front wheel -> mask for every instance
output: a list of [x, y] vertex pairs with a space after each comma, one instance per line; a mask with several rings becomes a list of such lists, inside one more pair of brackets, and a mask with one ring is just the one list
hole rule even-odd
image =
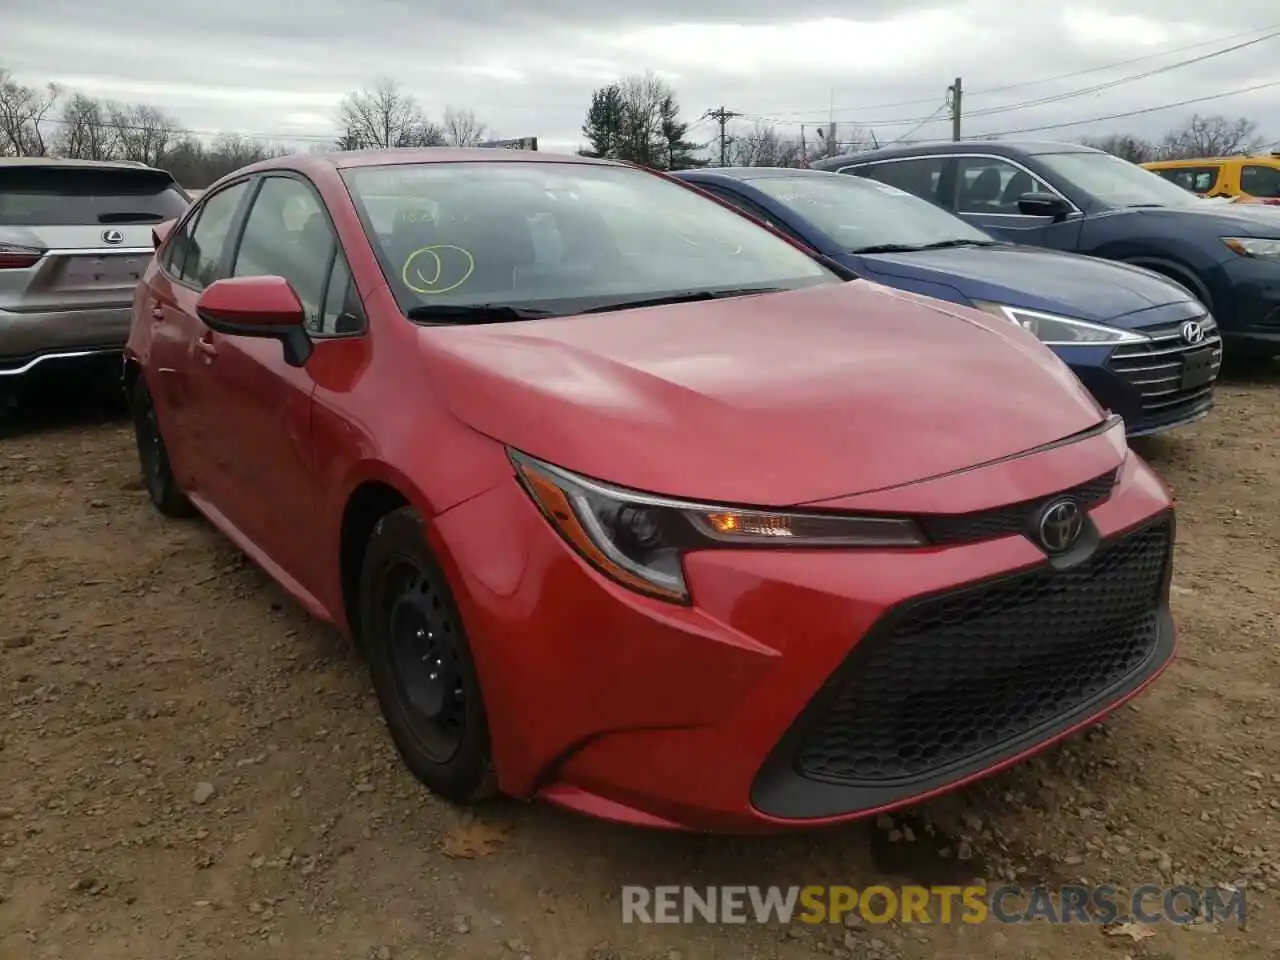
[[488, 798], [498, 792], [491, 759], [488, 726], [478, 676], [458, 611], [442, 572], [428, 548], [422, 519], [412, 508], [400, 508], [380, 519], [367, 545], [361, 573], [361, 638], [382, 712], [392, 738], [404, 762], [419, 781], [445, 799], [462, 804]]
[[130, 398], [131, 414], [141, 469], [145, 486], [153, 505], [165, 516], [177, 518], [190, 516], [194, 511], [188, 499], [180, 491], [170, 465], [166, 447], [160, 429], [153, 400], [144, 379], [140, 375]]

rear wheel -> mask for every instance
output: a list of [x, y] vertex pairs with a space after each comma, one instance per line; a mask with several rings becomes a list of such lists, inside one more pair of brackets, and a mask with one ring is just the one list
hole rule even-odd
[[483, 705], [478, 676], [458, 610], [441, 571], [428, 548], [421, 517], [411, 508], [400, 508], [380, 519], [367, 545], [361, 573], [361, 634], [374, 686], [388, 729], [402, 758], [416, 778], [436, 794], [461, 804], [489, 798], [498, 792], [491, 759], [487, 717]]
[[133, 390], [130, 400], [131, 413], [142, 475], [147, 492], [152, 502], [161, 513], [170, 517], [187, 517], [194, 512], [189, 500], [182, 494], [174, 477], [158, 422], [153, 401], [144, 379], [140, 375]]

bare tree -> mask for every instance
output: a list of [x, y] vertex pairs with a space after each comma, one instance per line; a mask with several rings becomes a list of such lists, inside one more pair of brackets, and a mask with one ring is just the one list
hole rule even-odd
[[59, 155], [73, 159], [106, 160], [114, 158], [118, 154], [119, 142], [118, 131], [109, 120], [107, 107], [100, 100], [75, 92], [63, 107], [61, 118], [61, 128], [54, 137], [54, 149]]
[[736, 166], [779, 167], [797, 167], [805, 165], [801, 144], [798, 138], [784, 135], [773, 125], [758, 122], [744, 132], [735, 132], [730, 140], [728, 150], [729, 164]]
[[1230, 119], [1222, 115], [1202, 116], [1196, 113], [1184, 127], [1168, 132], [1161, 143], [1159, 153], [1162, 159], [1204, 158], [1255, 153], [1263, 147], [1264, 139], [1258, 135], [1258, 123], [1245, 117]]
[[61, 88], [50, 82], [43, 91], [17, 83], [8, 70], [0, 68], [0, 155], [33, 156], [45, 156], [49, 152], [45, 126], [47, 117], [61, 94]]
[[439, 146], [445, 143], [444, 131], [437, 125], [429, 121], [415, 97], [406, 91], [392, 78], [380, 78], [372, 89], [361, 89], [345, 96], [339, 106], [338, 123], [343, 132], [339, 139], [341, 149], [381, 149], [401, 147]]
[[108, 107], [109, 117], [119, 142], [119, 155], [121, 159], [137, 161], [156, 166], [160, 165], [170, 147], [179, 137], [179, 123], [158, 109], [146, 104], [119, 105], [113, 104]]
[[1114, 134], [1100, 137], [1082, 137], [1080, 143], [1111, 154], [1134, 163], [1143, 163], [1156, 159], [1160, 151], [1157, 145], [1146, 139], [1128, 134]]
[[479, 120], [473, 110], [446, 107], [442, 124], [445, 140], [449, 145], [459, 147], [474, 147], [489, 138], [487, 125]]

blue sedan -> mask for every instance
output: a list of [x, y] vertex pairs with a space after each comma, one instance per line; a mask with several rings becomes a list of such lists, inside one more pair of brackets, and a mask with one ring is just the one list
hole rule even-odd
[[1067, 363], [1103, 407], [1124, 417], [1130, 437], [1159, 433], [1203, 417], [1213, 405], [1213, 391], [1222, 356], [1221, 339], [1212, 316], [1185, 288], [1145, 268], [1003, 242], [915, 195], [879, 181], [817, 171], [779, 168], [713, 168], [677, 172], [672, 175], [751, 215], [867, 279], [896, 288], [984, 310], [1029, 329]]

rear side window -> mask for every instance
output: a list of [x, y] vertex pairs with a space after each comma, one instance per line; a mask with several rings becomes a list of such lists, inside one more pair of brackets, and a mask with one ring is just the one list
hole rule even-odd
[[1280, 168], [1276, 167], [1251, 164], [1243, 167], [1241, 174], [1241, 188], [1243, 192], [1251, 196], [1263, 198], [1280, 198]]
[[232, 228], [240, 221], [236, 216], [249, 184], [248, 181], [242, 181], [211, 196], [203, 205], [191, 234], [190, 243], [179, 278], [201, 289], [224, 277], [223, 265], [227, 242], [232, 236]]
[[59, 226], [154, 223], [179, 217], [187, 210], [188, 203], [167, 173], [160, 171], [137, 169], [72, 168], [16, 166], [0, 166], [0, 226]]
[[898, 188], [935, 203], [940, 203], [940, 188], [943, 169], [946, 163], [946, 157], [926, 157], [917, 159], [887, 161], [873, 164], [865, 172], [859, 168], [858, 174]]

